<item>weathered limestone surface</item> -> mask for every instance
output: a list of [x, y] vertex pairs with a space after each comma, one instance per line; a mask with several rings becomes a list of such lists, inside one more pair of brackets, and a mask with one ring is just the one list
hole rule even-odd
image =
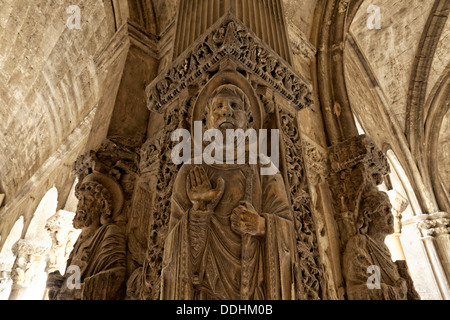
[[[448, 165], [450, 80], [448, 46], [450, 4], [446, 1], [379, 0], [381, 29], [368, 29], [370, 0], [242, 0], [167, 0], [76, 1], [81, 13], [81, 29], [69, 29], [67, 4], [3, 0], [0, 6], [0, 178], [0, 294], [15, 300], [30, 297], [31, 287], [50, 272], [45, 299], [169, 299], [173, 298], [316, 299], [449, 299], [449, 178]], [[172, 163], [171, 153], [175, 144], [170, 135], [178, 128], [193, 133], [195, 121], [213, 122], [215, 112], [232, 106], [231, 101], [245, 108], [246, 124], [266, 129], [280, 129], [280, 170], [273, 178], [254, 178], [252, 166], [225, 168]], [[367, 267], [381, 268], [380, 289], [369, 289]], [[48, 190], [57, 190], [51, 206], [42, 212], [38, 206]], [[69, 286], [71, 266], [80, 268], [79, 289]], [[236, 88], [217, 95], [214, 90], [224, 85]], [[227, 114], [233, 125], [238, 116], [239, 110]], [[394, 209], [392, 217], [385, 192], [389, 193]], [[53, 241], [38, 241], [40, 231]], [[81, 237], [70, 226], [72, 217]], [[231, 280], [229, 270], [240, 274]], [[216, 271], [223, 264], [229, 269]], [[229, 252], [232, 260], [222, 258]]]

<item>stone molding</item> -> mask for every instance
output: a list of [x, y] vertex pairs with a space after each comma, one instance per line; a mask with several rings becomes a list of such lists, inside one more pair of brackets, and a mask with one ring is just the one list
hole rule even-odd
[[[329, 152], [332, 171], [336, 173], [355, 166], [362, 162], [367, 162], [369, 171], [373, 175], [377, 174], [383, 176], [389, 173], [390, 171], [389, 165], [386, 157], [382, 151], [376, 146], [370, 138], [365, 135], [360, 135], [351, 138], [339, 144], [333, 146], [329, 148]], [[377, 185], [382, 182], [377, 181]]]
[[302, 135], [302, 147], [304, 151], [304, 155], [306, 164], [307, 164], [307, 168], [324, 177], [328, 175], [329, 171], [329, 158], [327, 150], [315, 142], [303, 133]]
[[317, 49], [308, 41], [304, 33], [293, 24], [289, 22], [287, 30], [290, 40], [291, 47], [293, 51], [293, 53], [302, 57], [307, 60], [312, 61], [317, 53]]
[[200, 37], [146, 88], [148, 100], [148, 108], [152, 111], [160, 113], [163, 105], [167, 105], [177, 97], [181, 91], [209, 72], [213, 72], [224, 57], [228, 57], [242, 67], [256, 75], [268, 86], [274, 89], [285, 98], [296, 106], [298, 110], [311, 106], [313, 102], [311, 84], [300, 75], [275, 52], [266, 45], [252, 32], [247, 29], [232, 13], [228, 13], [211, 27], [204, 36]]
[[406, 219], [402, 221], [402, 224], [405, 225], [415, 224], [419, 232], [420, 231], [424, 238], [431, 237], [436, 237], [448, 235], [450, 234], [450, 214], [445, 212], [439, 212], [431, 214], [425, 214]]

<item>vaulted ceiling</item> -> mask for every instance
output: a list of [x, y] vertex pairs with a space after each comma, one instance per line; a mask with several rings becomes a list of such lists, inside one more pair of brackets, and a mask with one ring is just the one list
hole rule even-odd
[[[6, 201], [10, 200], [44, 163], [50, 157], [55, 154], [62, 143], [88, 115], [98, 101], [100, 90], [95, 62], [98, 52], [105, 47], [115, 31], [115, 14], [124, 19], [128, 16], [132, 20], [142, 24], [148, 32], [157, 35], [165, 29], [175, 17], [176, 9], [176, 1], [129, 1], [129, 7], [124, 0], [110, 1], [106, 0], [52, 1], [0, 0], [0, 146], [0, 193], [6, 193]], [[72, 4], [79, 6], [81, 15], [81, 29], [69, 29], [66, 24], [72, 13], [65, 11]]]
[[0, 9], [0, 142], [2, 150], [0, 154], [0, 176], [1, 186], [9, 201], [24, 184], [57, 149], [94, 107], [99, 91], [94, 61], [96, 52], [104, 47], [112, 35], [106, 26], [105, 12], [102, 1], [76, 1], [81, 10], [81, 30], [71, 30], [65, 25], [70, 15], [66, 11], [68, 4], [64, 1], [31, 1], [1, 0]]
[[[449, 171], [450, 165], [449, 150], [450, 138], [448, 109], [450, 101], [449, 89], [450, 45], [450, 22], [448, 18], [450, 3], [446, 1], [398, 0], [400, 1], [380, 0], [375, 3], [379, 7], [381, 25], [379, 29], [368, 29], [367, 22], [373, 14], [370, 7], [374, 1], [363, 1], [350, 27], [350, 31], [345, 44], [345, 58], [346, 84], [352, 108], [364, 129], [380, 146], [392, 148], [410, 174], [411, 180], [416, 168], [421, 177], [415, 181], [419, 188], [431, 188], [436, 193], [448, 194], [450, 189]], [[445, 205], [440, 205], [441, 210], [445, 209]]]
[[[119, 25], [127, 19], [137, 22], [148, 32], [158, 36], [172, 23], [176, 16], [177, 0], [96, 0], [56, 1], [0, 0], [0, 193], [6, 193], [6, 201], [12, 200], [45, 162], [63, 152], [60, 145], [73, 135], [80, 123], [93, 120], [91, 114], [101, 94], [101, 86], [96, 67], [96, 58], [111, 38]], [[439, 124], [438, 133], [430, 129], [427, 137], [434, 137], [439, 147], [436, 152], [442, 179], [448, 191], [450, 186], [449, 143], [449, 116], [441, 111], [449, 106], [432, 107], [444, 103], [449, 66], [450, 26], [449, 19], [441, 26], [442, 7], [435, 8], [435, 0], [381, 0], [373, 1], [365, 0], [353, 20], [345, 45], [346, 82], [351, 105], [367, 133], [379, 144], [389, 143], [400, 154], [403, 150], [397, 141], [404, 140], [406, 144], [420, 145], [421, 134], [410, 134], [419, 126], [426, 137], [426, 125]], [[307, 37], [312, 37], [312, 23], [318, 7], [326, 5], [326, 0], [282, 0], [288, 27], [298, 29]], [[70, 15], [65, 11], [73, 3], [81, 8], [81, 30], [70, 30], [65, 24]], [[368, 30], [367, 25], [369, 4], [377, 4], [381, 10], [381, 30]], [[423, 123], [418, 125], [412, 120], [416, 114], [421, 114], [413, 98], [420, 92], [414, 84], [426, 80], [422, 117]], [[431, 61], [419, 60], [421, 47]], [[380, 117], [380, 106], [384, 107], [387, 116]], [[436, 39], [423, 36], [427, 29]], [[440, 94], [444, 96], [435, 101], [431, 98]], [[436, 18], [430, 20], [431, 11]], [[422, 65], [429, 66], [424, 72]]]

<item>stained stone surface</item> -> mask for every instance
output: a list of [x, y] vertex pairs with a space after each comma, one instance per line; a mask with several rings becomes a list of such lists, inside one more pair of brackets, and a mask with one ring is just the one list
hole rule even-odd
[[[77, 204], [72, 187], [89, 174], [99, 172], [118, 182], [123, 191], [124, 204], [117, 228], [112, 228], [112, 234], [127, 235], [126, 261], [120, 242], [120, 289], [107, 286], [115, 272], [92, 297], [160, 298], [162, 255], [170, 217], [170, 199], [178, 167], [170, 162], [170, 133], [177, 128], [190, 129], [192, 112], [200, 91], [219, 71], [236, 72], [244, 78], [238, 85], [250, 86], [263, 111], [264, 127], [280, 127], [283, 146], [281, 174], [292, 211], [298, 262], [296, 266], [296, 296], [311, 299], [344, 299], [349, 289], [345, 280], [354, 277], [343, 270], [343, 254], [351, 238], [351, 244], [361, 241], [356, 225], [362, 195], [383, 183], [385, 188], [399, 190], [409, 201], [404, 229], [396, 222], [396, 228], [416, 289], [423, 298], [450, 298], [443, 290], [449, 273], [445, 250], [448, 246], [448, 227], [446, 215], [450, 210], [448, 198], [450, 182], [448, 146], [450, 139], [448, 108], [449, 96], [449, 4], [444, 1], [381, 0], [375, 4], [381, 8], [381, 30], [368, 30], [367, 25], [369, 0], [329, 1], [305, 0], [248, 0], [240, 2], [235, 9], [243, 24], [216, 26], [205, 34], [217, 15], [211, 0], [184, 1], [146, 0], [53, 2], [0, 0], [0, 172], [0, 251], [5, 244], [15, 223], [23, 220], [22, 237], [26, 235], [40, 202], [49, 189], [57, 188], [57, 207], [46, 213], [49, 218], [65, 207], [75, 215]], [[73, 3], [81, 9], [81, 29], [68, 29], [66, 8]], [[56, 238], [58, 222], [49, 226], [60, 256], [51, 256], [55, 270], [68, 255]], [[331, 32], [349, 27], [340, 42], [320, 43], [331, 27]], [[345, 116], [355, 114], [365, 134], [361, 136], [348, 135], [356, 125]], [[404, 263], [393, 267], [388, 263], [392, 274], [406, 280]], [[411, 282], [400, 281], [398, 298], [408, 291], [412, 297]], [[2, 279], [17, 288], [18, 277], [3, 272]], [[322, 99], [324, 92], [336, 94], [343, 105]], [[235, 0], [216, 1], [220, 10], [237, 5]], [[320, 69], [323, 64], [334, 69], [330, 80]], [[383, 156], [388, 150], [396, 156], [396, 162]], [[419, 274], [422, 267], [430, 271], [427, 277]], [[396, 177], [390, 181], [388, 176], [394, 169]], [[338, 20], [355, 15], [353, 21]], [[17, 289], [12, 296], [22, 296]], [[335, 133], [344, 135], [336, 140]], [[379, 240], [377, 247], [385, 249]]]

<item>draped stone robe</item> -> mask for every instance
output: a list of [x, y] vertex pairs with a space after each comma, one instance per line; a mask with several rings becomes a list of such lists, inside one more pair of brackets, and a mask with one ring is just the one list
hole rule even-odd
[[[255, 299], [295, 299], [294, 276], [294, 266], [296, 254], [294, 230], [291, 212], [283, 180], [280, 174], [269, 176], [261, 176], [257, 165], [202, 165], [214, 189], [220, 176], [225, 180], [225, 188], [223, 196], [212, 214], [194, 212], [186, 191], [186, 179], [194, 165], [184, 164], [177, 175], [172, 195], [171, 212], [168, 235], [165, 243], [162, 276], [161, 299], [214, 300]], [[266, 224], [266, 235], [261, 237], [251, 236], [243, 236], [234, 232], [231, 228], [230, 218], [232, 211], [244, 200], [250, 202], [259, 214], [264, 217]]]
[[[344, 262], [343, 269], [347, 284], [347, 292], [349, 300], [406, 300], [408, 295], [408, 288], [407, 281], [399, 273], [396, 265], [392, 260], [388, 248], [375, 242], [372, 238], [365, 234], [359, 234], [350, 239], [346, 247], [343, 258]], [[371, 266], [375, 266], [379, 268], [380, 272], [380, 289], [369, 289], [367, 283], [368, 279], [372, 275], [366, 271]]]
[[63, 281], [61, 287], [57, 291], [52, 290], [50, 295], [52, 300], [119, 300], [123, 298], [125, 290], [124, 286], [126, 266], [126, 241], [124, 227], [113, 223], [100, 227], [91, 238], [84, 241], [77, 241], [67, 263], [67, 267], [74, 266], [78, 266], [81, 272], [80, 276], [82, 284], [81, 290], [68, 288], [66, 283], [71, 274], [67, 273], [62, 277]]

